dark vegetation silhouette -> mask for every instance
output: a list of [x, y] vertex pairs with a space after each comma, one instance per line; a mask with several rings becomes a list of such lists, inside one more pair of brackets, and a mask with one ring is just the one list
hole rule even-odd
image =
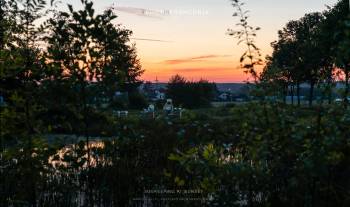
[[175, 105], [184, 107], [185, 108], [193, 109], [206, 107], [210, 107], [211, 101], [215, 98], [217, 93], [217, 89], [215, 83], [211, 83], [205, 80], [193, 81], [189, 81], [180, 75], [176, 75], [170, 78], [166, 91], [166, 96], [174, 101]]
[[293, 98], [296, 93], [298, 106], [300, 103], [300, 84], [307, 83], [310, 89], [309, 98], [309, 106], [313, 105], [315, 87], [321, 88], [323, 92], [321, 100], [328, 99], [329, 104], [332, 100], [331, 94], [337, 82], [341, 79], [345, 80], [344, 89], [341, 96], [344, 101], [344, 106], [347, 107], [349, 100], [349, 65], [350, 61], [349, 54], [349, 22], [350, 18], [349, 9], [349, 1], [343, 0], [333, 7], [329, 7], [327, 11], [307, 14], [299, 20], [295, 20], [288, 22], [284, 28], [279, 31], [279, 39], [271, 44], [274, 50], [272, 57], [268, 57], [266, 66], [260, 77], [262, 85], [266, 84], [269, 87], [273, 86], [273, 91], [277, 92], [283, 96], [291, 95]]
[[[350, 112], [348, 107], [350, 50], [349, 4], [347, 0], [341, 0], [334, 6], [321, 13], [308, 14], [298, 20], [291, 21], [280, 31], [278, 40], [272, 44], [274, 50], [261, 75], [257, 70], [262, 61], [254, 39], [259, 29], [249, 25], [247, 14], [240, 0], [232, 0], [239, 19], [238, 30], [229, 30], [248, 49], [241, 57], [242, 67], [254, 77], [255, 83], [249, 87], [257, 101], [217, 108], [198, 109], [209, 105], [212, 97], [216, 91], [215, 84], [202, 80], [195, 83], [177, 75], [170, 80], [167, 90], [167, 96], [173, 99], [177, 105], [196, 109], [185, 111], [181, 118], [161, 116], [155, 118], [132, 116], [125, 118], [112, 115], [116, 108], [115, 91], [127, 94], [129, 108], [142, 108], [146, 103], [138, 91], [143, 70], [138, 59], [135, 45], [130, 43], [131, 31], [111, 23], [117, 16], [109, 9], [98, 15], [91, 0], [81, 0], [82, 7], [79, 11], [68, 5], [68, 12], [57, 11], [56, 2], [41, 0], [0, 0], [0, 94], [5, 100], [0, 107], [0, 206], [88, 206], [119, 207], [136, 206], [238, 206], [291, 207], [308, 206], [313, 207], [350, 206], [350, 141]], [[343, 106], [331, 102], [337, 78], [344, 78], [345, 86], [342, 92]], [[281, 102], [269, 101], [270, 97], [296, 94], [299, 107]], [[302, 106], [300, 92], [301, 84], [310, 84], [310, 107]], [[313, 104], [314, 86], [322, 89], [322, 97], [330, 104]], [[164, 194], [151, 193], [152, 190], [174, 190], [195, 190], [199, 193]], [[42, 25], [38, 26], [42, 19], [46, 19]]]
[[249, 11], [244, 9], [245, 3], [239, 0], [232, 0], [232, 5], [236, 11], [233, 16], [238, 18], [239, 22], [235, 25], [237, 29], [228, 29], [228, 35], [232, 36], [238, 40], [238, 45], [245, 44], [246, 48], [247, 48], [240, 58], [241, 67], [245, 69], [244, 73], [249, 73], [254, 79], [255, 83], [257, 83], [259, 75], [255, 68], [259, 65], [262, 65], [261, 52], [257, 45], [256, 46], [255, 37], [257, 36], [257, 32], [262, 28], [258, 27], [254, 27], [250, 25], [248, 21], [249, 17]]

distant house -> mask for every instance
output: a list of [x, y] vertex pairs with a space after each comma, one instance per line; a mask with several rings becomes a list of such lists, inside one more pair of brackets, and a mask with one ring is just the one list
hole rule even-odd
[[155, 93], [155, 98], [154, 96], [155, 101], [160, 100], [164, 100], [166, 97], [165, 93], [160, 91], [161, 90], [156, 90]]
[[128, 92], [126, 92], [116, 91], [114, 95], [114, 100], [122, 100], [127, 101], [129, 97], [129, 96]]
[[166, 97], [165, 93], [166, 91], [165, 86], [149, 82], [147, 82], [139, 87], [140, 91], [141, 92], [146, 96], [148, 100], [153, 101], [164, 100]]
[[229, 101], [231, 97], [232, 96], [228, 93], [224, 92], [225, 93], [221, 93], [218, 97], [220, 101]]

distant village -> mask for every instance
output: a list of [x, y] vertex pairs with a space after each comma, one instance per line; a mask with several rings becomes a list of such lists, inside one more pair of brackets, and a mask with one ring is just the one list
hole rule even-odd
[[[212, 101], [215, 102], [245, 102], [254, 99], [250, 94], [250, 90], [253, 85], [249, 85], [246, 83], [216, 83], [217, 89], [218, 90], [215, 97]], [[160, 100], [164, 100], [167, 98], [166, 95], [167, 83], [158, 83], [146, 82], [139, 87], [140, 92], [145, 95], [148, 100], [155, 102]], [[307, 84], [302, 84], [300, 94], [302, 100], [306, 100], [309, 94], [309, 90], [310, 86]], [[335, 100], [341, 97], [337, 90], [344, 89], [344, 83], [337, 83], [335, 88], [333, 92], [333, 99]], [[315, 91], [316, 97], [315, 95], [315, 100], [320, 99], [322, 93], [321, 89], [316, 89]], [[287, 94], [286, 99], [289, 103], [293, 98], [296, 99], [296, 96], [293, 97]], [[278, 99], [277, 97], [268, 97], [266, 98], [272, 100]]]
[[[246, 83], [216, 83], [217, 91], [212, 101], [213, 106], [220, 106], [227, 103], [235, 103], [246, 102], [256, 99], [251, 94], [251, 89], [255, 85], [250, 85]], [[138, 90], [144, 97], [149, 103], [165, 103], [166, 99], [168, 98], [166, 93], [167, 91], [167, 83], [151, 82], [145, 82], [139, 86]], [[344, 84], [339, 82], [333, 90], [332, 97], [333, 102], [342, 101], [339, 91], [345, 87]], [[300, 95], [301, 93], [300, 99], [305, 101], [308, 99], [309, 91], [309, 84], [302, 84], [301, 86]], [[115, 99], [124, 100], [128, 99], [128, 94], [120, 91], [115, 91]], [[94, 97], [92, 102], [98, 102], [103, 104], [109, 101], [103, 94], [100, 94], [99, 97]], [[314, 99], [319, 101], [322, 97], [322, 89], [319, 88], [315, 90], [315, 95]], [[296, 101], [296, 96], [287, 95], [285, 98], [287, 102]], [[6, 98], [0, 95], [0, 105], [6, 104]], [[280, 97], [276, 97], [265, 97], [267, 100], [274, 101], [281, 99]], [[90, 85], [93, 86], [94, 84]]]

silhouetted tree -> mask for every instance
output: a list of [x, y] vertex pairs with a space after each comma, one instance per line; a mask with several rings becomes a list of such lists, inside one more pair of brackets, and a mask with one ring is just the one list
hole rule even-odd
[[[137, 58], [135, 46], [129, 46], [129, 38], [131, 31], [117, 27], [112, 22], [116, 17], [111, 10], [107, 10], [102, 14], [95, 14], [92, 1], [82, 0], [83, 9], [75, 11], [72, 5], [68, 5], [69, 12], [57, 12], [54, 17], [50, 19], [48, 28], [50, 33], [47, 37], [48, 47], [47, 53], [48, 71], [50, 75], [50, 79], [56, 82], [56, 86], [60, 86], [68, 84], [70, 86], [71, 94], [75, 94], [69, 102], [81, 118], [83, 133], [86, 138], [87, 148], [88, 166], [90, 163], [90, 156], [89, 143], [90, 139], [89, 126], [91, 122], [89, 118], [94, 110], [92, 106], [97, 98], [108, 98], [111, 102], [118, 87], [122, 90], [129, 92], [132, 85], [138, 82], [138, 78], [143, 72]], [[89, 181], [87, 201], [89, 205], [93, 202], [91, 184]], [[88, 174], [86, 179], [89, 179], [90, 175]]]
[[[314, 87], [323, 79], [322, 75], [324, 73], [325, 68], [329, 70], [329, 58], [325, 58], [325, 53], [323, 53], [322, 43], [319, 42], [320, 27], [323, 17], [321, 13], [314, 13], [306, 15], [298, 21], [290, 21], [283, 30], [279, 31], [279, 40], [273, 43], [272, 44], [274, 51], [270, 60], [275, 68], [274, 71], [277, 72], [279, 80], [284, 80], [285, 86], [283, 87], [284, 93], [286, 96], [289, 87], [291, 87], [291, 93], [293, 98], [294, 90], [295, 85], [297, 89], [298, 105], [300, 105], [300, 84], [304, 82], [308, 82], [310, 86], [309, 100], [309, 104], [311, 107], [314, 96]], [[265, 72], [265, 74], [271, 74], [271, 72]]]
[[216, 84], [209, 82], [205, 80], [201, 80], [197, 82], [192, 81], [188, 81], [183, 77], [179, 75], [175, 75], [169, 80], [166, 91], [166, 96], [174, 101], [175, 105], [182, 106], [186, 108], [193, 108], [206, 107], [210, 106], [211, 101], [214, 99], [217, 91]]
[[314, 96], [314, 89], [316, 85], [319, 81], [321, 76], [322, 62], [322, 53], [319, 47], [320, 43], [317, 41], [316, 36], [319, 30], [319, 26], [323, 18], [322, 13], [310, 13], [312, 14], [307, 14], [299, 20], [300, 26], [297, 32], [297, 38], [300, 43], [299, 51], [301, 52], [300, 55], [304, 71], [305, 79], [310, 85], [309, 104], [311, 106], [313, 102]]
[[334, 62], [337, 67], [342, 70], [344, 75], [345, 80], [344, 103], [347, 108], [348, 102], [347, 96], [349, 95], [350, 89], [349, 81], [350, 75], [350, 53], [349, 49], [350, 43], [350, 30], [349, 21], [350, 23], [349, 1], [345, 0], [340, 0], [335, 7], [331, 8], [324, 13], [326, 18], [321, 28], [321, 32], [325, 35], [323, 44], [329, 45], [329, 49]]
[[43, 68], [45, 63], [40, 46], [42, 31], [37, 22], [48, 13], [46, 0], [32, 0], [20, 1], [15, 1], [1, 1], [2, 12], [0, 24], [1, 24], [0, 34], [1, 42], [0, 52], [1, 66], [1, 84], [1, 95], [5, 95], [7, 103], [6, 110], [0, 112], [3, 118], [1, 122], [1, 128], [7, 128], [1, 136], [12, 144], [23, 149], [23, 152], [18, 161], [24, 163], [17, 168], [33, 168], [32, 171], [23, 171], [23, 177], [29, 179], [25, 182], [21, 182], [22, 186], [21, 191], [27, 191], [15, 199], [28, 201], [28, 206], [37, 206], [37, 184], [40, 180], [40, 176], [37, 170], [36, 160], [32, 156], [37, 146], [35, 143], [39, 140], [37, 134], [42, 133], [44, 128], [41, 121], [37, 119], [37, 114], [44, 109], [37, 97], [37, 93], [40, 86], [40, 82], [44, 75]]

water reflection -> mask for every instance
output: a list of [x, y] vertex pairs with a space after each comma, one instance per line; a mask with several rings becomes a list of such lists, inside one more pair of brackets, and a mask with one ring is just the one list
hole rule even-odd
[[[80, 165], [82, 169], [86, 169], [88, 166], [92, 167], [96, 167], [99, 165], [106, 165], [111, 163], [103, 154], [103, 149], [105, 149], [105, 142], [101, 141], [90, 141], [88, 145], [82, 142], [78, 144], [74, 144], [68, 145], [57, 151], [57, 153], [49, 157], [48, 161], [53, 167], [57, 169], [62, 167], [67, 168], [72, 165], [72, 161], [76, 161]], [[90, 154], [90, 159], [88, 164], [88, 156], [89, 158], [88, 151]]]

